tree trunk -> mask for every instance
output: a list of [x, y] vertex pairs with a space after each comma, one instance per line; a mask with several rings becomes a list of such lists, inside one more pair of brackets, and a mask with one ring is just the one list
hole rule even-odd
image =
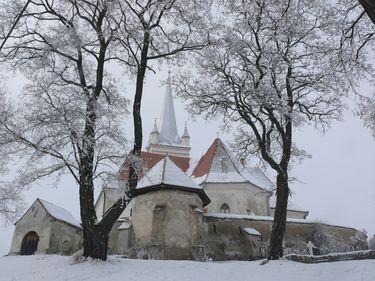
[[107, 258], [109, 232], [103, 231], [100, 227], [96, 226], [92, 226], [85, 229], [84, 230], [84, 236], [86, 236], [86, 239], [84, 239], [84, 251], [83, 256], [88, 257], [95, 259], [106, 260]]
[[[134, 143], [132, 153], [136, 159], [140, 159], [143, 139], [142, 125], [141, 110], [141, 106], [143, 91], [144, 80], [146, 72], [148, 59], [147, 58], [150, 41], [150, 36], [149, 31], [146, 30], [144, 33], [143, 44], [141, 55], [141, 60], [137, 70], [136, 90], [135, 93], [133, 105], [133, 111], [134, 133]], [[137, 169], [139, 169], [138, 165], [130, 165], [129, 175], [128, 180], [128, 196], [131, 197], [133, 196], [133, 192], [138, 182], [138, 173]]]
[[283, 238], [285, 233], [286, 225], [287, 209], [289, 193], [288, 180], [287, 172], [282, 173], [278, 173], [277, 177], [276, 204], [274, 219], [270, 240], [270, 243], [268, 255], [268, 260], [277, 260], [283, 256]]

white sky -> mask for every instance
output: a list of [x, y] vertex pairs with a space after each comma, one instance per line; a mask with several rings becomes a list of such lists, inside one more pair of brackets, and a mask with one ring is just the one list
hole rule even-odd
[[[351, 226], [359, 229], [365, 228], [371, 236], [375, 233], [375, 140], [371, 138], [369, 131], [362, 126], [361, 120], [355, 118], [351, 112], [347, 112], [344, 121], [332, 124], [332, 128], [324, 135], [311, 128], [307, 128], [301, 132], [296, 132], [295, 139], [299, 146], [311, 154], [313, 158], [305, 161], [300, 165], [296, 165], [292, 172], [302, 183], [296, 181], [291, 187], [294, 194], [292, 200], [298, 205], [310, 211], [309, 219], [317, 219], [329, 223]], [[175, 106], [178, 131], [182, 134], [185, 121], [188, 121], [192, 149], [191, 156], [198, 159], [208, 148], [218, 134], [228, 145], [231, 140], [230, 133], [220, 132], [220, 120], [208, 121], [197, 119], [194, 123], [186, 112], [184, 104], [175, 99]], [[45, 180], [25, 193], [25, 198], [29, 205], [38, 197], [44, 199], [67, 209], [77, 218], [79, 218], [78, 190], [74, 181], [66, 175], [57, 188], [52, 181]], [[149, 134], [152, 129], [154, 119], [159, 117], [165, 90], [161, 81], [166, 79], [166, 71], [155, 74], [150, 73], [146, 82], [142, 110], [144, 128], [144, 147], [147, 143]], [[14, 226], [4, 227], [0, 226], [0, 255], [9, 252]], [[10, 88], [19, 89], [19, 84], [13, 82]], [[130, 86], [127, 95], [132, 96], [132, 90]], [[132, 119], [123, 121], [132, 125]], [[131, 133], [131, 126], [127, 125], [127, 131]]]

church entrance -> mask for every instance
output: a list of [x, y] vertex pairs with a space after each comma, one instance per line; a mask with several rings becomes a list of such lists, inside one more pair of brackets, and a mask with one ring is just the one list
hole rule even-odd
[[23, 239], [21, 246], [21, 255], [33, 255], [36, 251], [38, 246], [39, 238], [39, 237], [36, 232], [32, 231], [25, 235], [25, 236]]

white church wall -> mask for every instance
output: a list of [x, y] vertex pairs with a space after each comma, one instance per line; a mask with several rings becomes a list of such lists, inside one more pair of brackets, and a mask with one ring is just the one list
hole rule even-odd
[[228, 205], [230, 209], [230, 213], [237, 214], [248, 214], [252, 212], [256, 215], [269, 216], [268, 203], [268, 199], [269, 193], [248, 183], [206, 183], [204, 189], [211, 200], [211, 203], [207, 206], [208, 212], [220, 212], [221, 207], [224, 203]]

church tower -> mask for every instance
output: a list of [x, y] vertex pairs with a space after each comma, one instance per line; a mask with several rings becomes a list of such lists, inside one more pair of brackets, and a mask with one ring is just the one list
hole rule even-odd
[[148, 147], [146, 148], [148, 152], [160, 154], [167, 154], [173, 156], [188, 158], [190, 157], [190, 137], [186, 125], [182, 136], [180, 137], [178, 134], [174, 105], [172, 94], [172, 89], [170, 79], [168, 79], [164, 101], [162, 106], [161, 115], [159, 121], [159, 125], [160, 131], [158, 131], [158, 127], [155, 122], [152, 132], [150, 134]]

